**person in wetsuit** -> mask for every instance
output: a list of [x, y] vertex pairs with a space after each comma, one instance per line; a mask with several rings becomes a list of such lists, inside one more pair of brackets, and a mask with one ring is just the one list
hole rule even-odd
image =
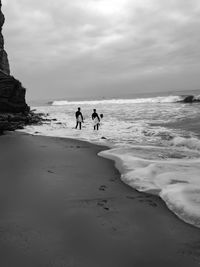
[[76, 128], [75, 126], [76, 130], [79, 125], [79, 129], [81, 130], [81, 128], [83, 120], [83, 116], [80, 110], [82, 109], [79, 107], [78, 108], [78, 109], [75, 114], [76, 120]]
[[98, 113], [97, 114], [96, 109], [93, 110], [92, 119], [94, 123], [94, 130], [99, 130], [100, 119]]

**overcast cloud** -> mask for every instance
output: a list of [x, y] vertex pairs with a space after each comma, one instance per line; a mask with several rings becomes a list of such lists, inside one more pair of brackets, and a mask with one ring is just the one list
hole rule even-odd
[[24, 86], [28, 89], [28, 99], [85, 97], [125, 97], [138, 92], [187, 90], [199, 89], [200, 79], [200, 0], [194, 0], [70, 0], [3, 0], [3, 11], [6, 17], [6, 23], [4, 27], [5, 46], [9, 56], [12, 73], [23, 82]]

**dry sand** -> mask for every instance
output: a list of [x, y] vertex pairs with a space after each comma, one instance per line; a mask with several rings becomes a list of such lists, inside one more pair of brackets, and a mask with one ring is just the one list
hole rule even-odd
[[158, 197], [139, 193], [121, 182], [119, 173], [114, 167], [113, 162], [96, 156], [98, 152], [105, 148], [76, 140], [33, 136], [21, 133], [13, 133], [0, 137], [0, 267], [44, 267], [48, 266], [59, 267], [97, 267], [141, 267], [146, 266], [173, 267], [192, 267], [200, 265], [200, 230], [181, 221], [167, 209], [165, 205]]

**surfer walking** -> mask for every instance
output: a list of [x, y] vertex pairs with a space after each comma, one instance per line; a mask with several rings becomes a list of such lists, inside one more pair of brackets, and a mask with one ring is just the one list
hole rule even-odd
[[96, 109], [94, 109], [93, 112], [92, 117], [94, 128], [94, 130], [99, 130], [100, 120], [100, 118], [97, 112], [96, 113]]
[[76, 127], [75, 128], [77, 129], [79, 125], [79, 127], [80, 131], [81, 129], [81, 128], [83, 120], [83, 116], [81, 112], [81, 108], [79, 106], [78, 109], [75, 114], [76, 120]]

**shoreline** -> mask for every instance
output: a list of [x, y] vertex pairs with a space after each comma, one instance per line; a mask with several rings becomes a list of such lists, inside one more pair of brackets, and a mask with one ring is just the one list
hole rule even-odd
[[183, 222], [170, 211], [159, 197], [139, 192], [125, 184], [121, 181], [119, 172], [114, 166], [114, 161], [102, 158], [96, 154], [109, 147], [92, 144], [86, 141], [80, 141], [75, 139], [54, 137], [45, 137], [18, 132], [5, 135], [0, 137], [0, 144], [1, 148], [0, 157], [1, 166], [0, 173], [0, 185], [1, 211], [0, 228], [2, 235], [0, 239], [1, 256], [0, 261], [2, 266], [57, 266], [106, 266], [110, 267], [115, 266], [179, 266], [199, 266], [200, 260], [199, 238], [200, 234], [199, 229]]

